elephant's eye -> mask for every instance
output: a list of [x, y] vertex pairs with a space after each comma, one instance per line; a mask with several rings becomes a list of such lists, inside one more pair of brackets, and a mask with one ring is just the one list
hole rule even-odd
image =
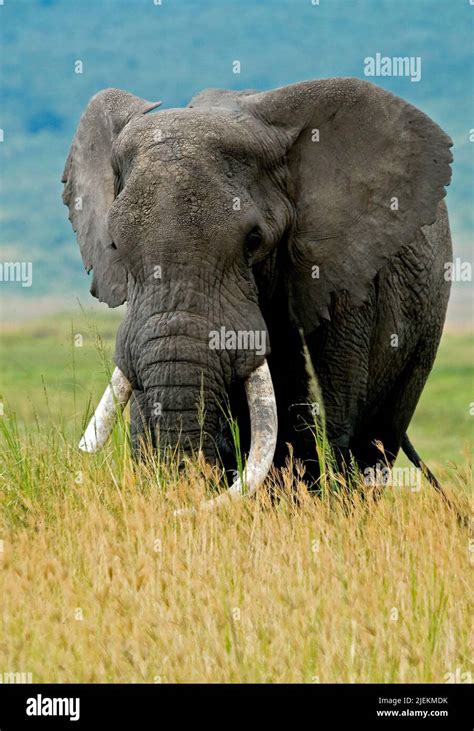
[[249, 252], [253, 253], [259, 248], [263, 241], [263, 235], [258, 227], [254, 227], [247, 235], [246, 240], [246, 246]]
[[119, 172], [114, 175], [114, 196], [116, 199], [123, 189], [123, 183], [122, 178], [120, 172]]

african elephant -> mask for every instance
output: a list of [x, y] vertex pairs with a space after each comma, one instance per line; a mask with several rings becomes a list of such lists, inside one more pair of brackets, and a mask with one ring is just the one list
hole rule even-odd
[[[405, 434], [436, 355], [445, 317], [450, 286], [443, 273], [452, 255], [447, 211], [443, 199], [450, 180], [451, 140], [429, 117], [407, 102], [370, 83], [353, 78], [332, 78], [298, 83], [266, 92], [205, 90], [184, 107], [146, 114], [158, 106], [121, 90], [107, 89], [93, 96], [82, 116], [63, 172], [64, 197], [87, 271], [93, 270], [91, 293], [113, 308], [127, 301], [127, 312], [117, 334], [115, 385], [125, 404], [132, 391], [131, 428], [135, 447], [146, 433], [157, 448], [177, 444], [183, 453], [200, 448], [208, 461], [232, 465], [233, 448], [222, 404], [228, 400], [239, 423], [245, 449], [252, 440], [249, 468], [253, 490], [263, 480], [272, 461], [278, 466], [285, 461], [289, 442], [312, 480], [319, 476], [313, 433], [303, 425], [313, 422], [304, 344], [322, 392], [328, 439], [340, 455], [352, 455], [360, 466], [374, 465], [381, 456], [373, 441], [381, 441], [392, 463], [401, 446], [411, 447]], [[94, 431], [110, 432], [110, 417], [101, 413], [93, 425]], [[99, 442], [93, 438], [82, 448], [94, 450]]]

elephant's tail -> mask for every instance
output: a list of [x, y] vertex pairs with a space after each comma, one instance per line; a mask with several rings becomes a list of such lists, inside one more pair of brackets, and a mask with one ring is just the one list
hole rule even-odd
[[401, 444], [402, 449], [406, 456], [416, 467], [420, 469], [428, 481], [439, 491], [444, 494], [442, 486], [434, 475], [423, 461], [417, 452], [406, 433], [404, 434]]
[[467, 519], [467, 517], [461, 513], [446, 494], [442, 486], [438, 480], [421, 458], [408, 437], [409, 436], [405, 433], [401, 443], [401, 448], [407, 457], [415, 466], [421, 470], [423, 474], [430, 483], [439, 493], [445, 501], [448, 506], [452, 509], [461, 523], [465, 526]]

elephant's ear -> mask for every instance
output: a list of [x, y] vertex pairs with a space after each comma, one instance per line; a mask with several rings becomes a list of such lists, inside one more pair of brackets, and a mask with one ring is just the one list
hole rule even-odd
[[69, 219], [76, 233], [86, 271], [94, 270], [91, 293], [111, 307], [116, 307], [125, 301], [127, 294], [127, 274], [108, 232], [106, 222], [106, 216], [115, 196], [115, 177], [111, 160], [113, 142], [132, 118], [156, 108], [159, 103], [152, 103], [117, 89], [106, 89], [95, 95], [90, 101], [81, 117], [66, 163], [62, 179], [64, 184], [63, 201], [69, 208]]
[[370, 283], [389, 257], [397, 253], [404, 244], [411, 243], [417, 230], [435, 221], [439, 202], [445, 195], [444, 187], [450, 183], [451, 140], [434, 122], [416, 108], [381, 88], [364, 81], [348, 78], [338, 78], [300, 83], [247, 97], [241, 101], [241, 106], [274, 130], [285, 147], [296, 213], [294, 229], [290, 238], [290, 268], [288, 275], [293, 313], [307, 333], [328, 317], [331, 295], [345, 290], [354, 306], [363, 303]]

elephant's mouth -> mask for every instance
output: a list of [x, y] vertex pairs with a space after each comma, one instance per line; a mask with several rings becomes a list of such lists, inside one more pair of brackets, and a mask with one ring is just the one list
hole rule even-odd
[[[254, 493], [264, 481], [272, 464], [277, 438], [277, 409], [271, 374], [266, 360], [252, 372], [245, 381], [245, 388], [250, 416], [251, 438], [249, 456], [244, 472], [244, 481], [239, 476], [227, 491], [217, 497], [204, 502], [200, 505], [200, 509], [209, 510], [240, 496]], [[124, 409], [132, 394], [132, 386], [120, 369], [115, 367], [111, 380], [79, 444], [81, 450], [92, 453], [102, 448], [109, 437], [119, 413]], [[188, 511], [180, 510], [175, 513], [180, 514]]]

